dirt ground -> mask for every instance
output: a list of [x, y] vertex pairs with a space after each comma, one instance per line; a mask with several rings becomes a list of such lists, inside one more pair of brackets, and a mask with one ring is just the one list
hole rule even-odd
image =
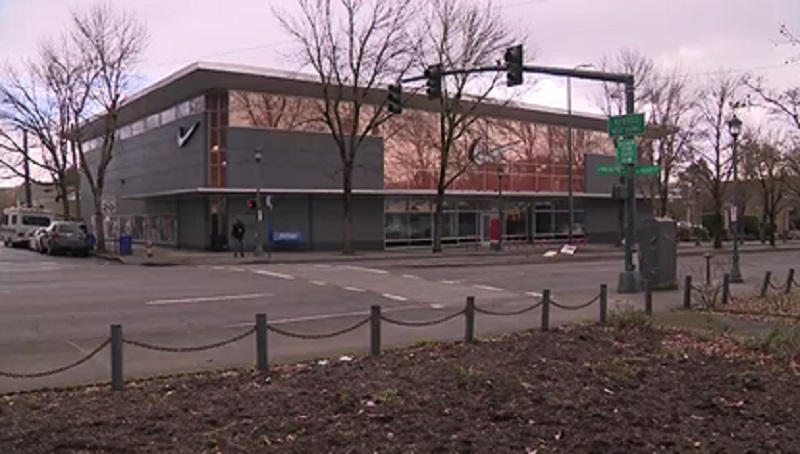
[[122, 393], [99, 387], [66, 392], [42, 392], [0, 398], [0, 453], [230, 453], [249, 452], [324, 453], [480, 453], [795, 452], [800, 450], [800, 399], [796, 363], [785, 358], [775, 359], [747, 350], [727, 338], [649, 329], [618, 330], [609, 328], [573, 327], [546, 333], [524, 333], [466, 346], [455, 344], [429, 344], [385, 353], [378, 361], [367, 358], [337, 358], [274, 368], [268, 378], [249, 371], [231, 371], [130, 383]]

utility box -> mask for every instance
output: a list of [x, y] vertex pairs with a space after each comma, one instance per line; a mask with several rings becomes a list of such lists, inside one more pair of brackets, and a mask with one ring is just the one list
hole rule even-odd
[[652, 290], [671, 290], [677, 288], [677, 225], [674, 220], [667, 218], [648, 218], [641, 221], [637, 235], [639, 250], [638, 254], [640, 275], [643, 287], [648, 282]]

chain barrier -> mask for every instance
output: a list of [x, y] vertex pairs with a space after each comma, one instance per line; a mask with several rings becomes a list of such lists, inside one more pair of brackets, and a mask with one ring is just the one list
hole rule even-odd
[[777, 291], [783, 290], [781, 287], [772, 283], [772, 279], [770, 278], [771, 279], [767, 280], [767, 284], [768, 288], [774, 290], [779, 290]]
[[424, 327], [437, 325], [446, 322], [464, 314], [465, 310], [463, 309], [457, 312], [432, 321], [417, 322], [409, 321], [402, 321], [390, 318], [382, 314], [381, 317], [382, 320], [388, 323], [400, 326], [411, 327]]
[[123, 342], [132, 346], [148, 350], [171, 353], [187, 353], [196, 352], [214, 349], [230, 344], [234, 343], [247, 337], [256, 331], [256, 327], [252, 327], [246, 331], [231, 338], [226, 340], [210, 344], [200, 346], [188, 347], [171, 347], [159, 346], [138, 341], [123, 339]]
[[476, 313], [493, 316], [514, 316], [521, 315], [528, 312], [532, 311], [542, 306], [544, 302], [540, 301], [541, 302], [535, 304], [531, 306], [526, 307], [519, 310], [507, 312], [499, 312], [481, 308], [477, 306], [474, 307]]
[[800, 287], [800, 281], [799, 281], [794, 277], [792, 278], [791, 287]]
[[313, 334], [295, 333], [278, 328], [273, 325], [268, 325], [268, 330], [287, 337], [308, 340], [318, 340], [336, 337], [352, 332], [365, 325], [371, 320], [368, 316], [366, 318], [351, 326], [334, 332], [321, 334]]
[[111, 343], [111, 339], [107, 338], [106, 340], [84, 357], [68, 365], [47, 371], [32, 373], [19, 373], [0, 371], [0, 377], [15, 379], [27, 379], [41, 378], [58, 374], [77, 367], [85, 363], [95, 356], [107, 346]]
[[550, 302], [551, 305], [560, 309], [565, 310], [571, 311], [584, 309], [589, 307], [600, 299], [600, 294], [599, 294], [593, 298], [586, 303], [572, 306], [568, 305], [561, 304], [555, 301], [551, 297]]

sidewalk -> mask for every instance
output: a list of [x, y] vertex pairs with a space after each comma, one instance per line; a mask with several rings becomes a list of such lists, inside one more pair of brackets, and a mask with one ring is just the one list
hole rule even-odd
[[[622, 258], [625, 249], [611, 245], [580, 245], [574, 255], [559, 254], [550, 258], [543, 255], [548, 251], [557, 251], [561, 246], [553, 244], [538, 244], [536, 245], [511, 245], [502, 251], [494, 251], [487, 247], [473, 248], [448, 248], [439, 254], [433, 254], [428, 248], [424, 249], [357, 252], [353, 255], [344, 255], [340, 252], [280, 252], [256, 258], [251, 252], [245, 258], [234, 258], [232, 252], [215, 252], [180, 250], [163, 247], [153, 247], [153, 257], [146, 257], [143, 246], [135, 244], [132, 255], [120, 256], [112, 253], [96, 254], [97, 258], [129, 265], [154, 266], [266, 264], [275, 263], [319, 263], [373, 261], [405, 262], [409, 266], [419, 267], [432, 266], [473, 266], [481, 264], [513, 264], [592, 261]], [[740, 246], [740, 253], [754, 253], [800, 251], [800, 240], [777, 244], [775, 248], [757, 243], [751, 243]], [[692, 243], [680, 243], [678, 252], [679, 256], [699, 256], [709, 252], [713, 254], [730, 253], [730, 245], [725, 245], [722, 249], [714, 250], [708, 243], [697, 247]]]

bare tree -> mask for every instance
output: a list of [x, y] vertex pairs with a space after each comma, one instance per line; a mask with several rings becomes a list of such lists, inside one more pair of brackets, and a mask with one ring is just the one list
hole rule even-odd
[[[31, 60], [24, 62], [22, 72], [12, 67], [7, 67], [0, 83], [0, 164], [17, 177], [25, 178], [24, 162], [25, 158], [33, 168], [31, 173], [35, 174], [44, 171], [49, 177], [57, 189], [57, 194], [63, 205], [63, 213], [66, 218], [70, 216], [68, 199], [69, 191], [68, 172], [74, 163], [69, 153], [67, 134], [69, 127], [69, 107], [65, 98], [58, 90], [51, 76], [52, 69], [43, 60]], [[21, 138], [21, 130], [27, 131], [36, 145], [37, 152], [30, 147], [26, 147]], [[47, 184], [42, 180], [32, 176], [31, 181], [41, 184]]]
[[709, 80], [706, 86], [701, 89], [698, 97], [699, 101], [697, 126], [698, 130], [698, 157], [705, 161], [708, 172], [701, 172], [701, 179], [707, 190], [712, 203], [713, 217], [711, 232], [714, 240], [714, 248], [721, 248], [723, 233], [723, 208], [725, 204], [725, 189], [724, 182], [730, 172], [730, 156], [728, 152], [731, 142], [729, 136], [727, 124], [733, 112], [733, 105], [738, 101], [737, 97], [742, 88], [742, 77], [738, 75], [720, 75]]
[[297, 0], [301, 11], [297, 17], [281, 11], [274, 11], [286, 32], [290, 34], [299, 47], [300, 63], [312, 69], [321, 82], [322, 102], [319, 106], [319, 117], [331, 133], [340, 157], [344, 203], [343, 252], [348, 255], [354, 252], [352, 243], [353, 193], [353, 174], [358, 153], [366, 138], [390, 118], [391, 114], [385, 107], [385, 98], [376, 97], [375, 89], [398, 79], [410, 68], [411, 63], [409, 27], [416, 9], [412, 0]]
[[98, 251], [105, 251], [105, 221], [102, 208], [106, 173], [114, 155], [120, 110], [126, 100], [126, 95], [131, 91], [135, 68], [144, 52], [148, 37], [146, 29], [138, 19], [129, 12], [116, 11], [108, 4], [100, 4], [80, 13], [73, 14], [71, 36], [75, 49], [83, 58], [81, 65], [85, 66], [92, 76], [85, 79], [91, 107], [103, 120], [102, 141], [100, 149], [91, 153], [84, 149], [81, 141], [77, 139], [75, 145], [80, 158], [80, 165], [93, 197], [94, 217]]
[[[439, 64], [443, 68], [468, 68], [493, 64], [501, 57], [506, 49], [518, 41], [491, 3], [480, 5], [464, 0], [435, 0], [429, 3], [423, 22], [424, 37], [417, 55], [432, 55], [432, 61], [421, 61], [422, 65]], [[446, 190], [469, 168], [470, 160], [466, 158], [472, 143], [465, 143], [479, 118], [476, 112], [506, 77], [501, 73], [488, 78], [473, 74], [461, 74], [444, 78], [439, 108], [438, 164], [437, 168], [433, 252], [441, 252], [443, 204]]]
[[775, 246], [775, 231], [777, 215], [784, 209], [788, 201], [789, 183], [791, 172], [788, 162], [788, 141], [777, 131], [766, 132], [756, 130], [746, 133], [741, 148], [741, 165], [747, 182], [752, 182], [757, 185], [761, 204], [762, 241], [768, 240], [771, 246]]

